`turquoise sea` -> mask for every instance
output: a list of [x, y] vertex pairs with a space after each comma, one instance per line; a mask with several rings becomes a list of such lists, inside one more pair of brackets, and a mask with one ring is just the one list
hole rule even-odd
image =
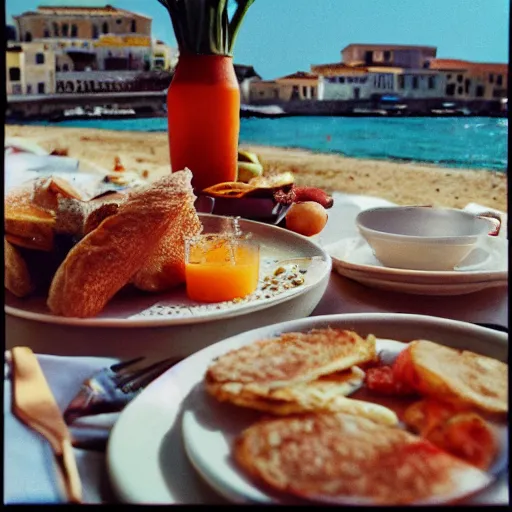
[[[489, 169], [501, 172], [507, 172], [508, 119], [480, 117], [394, 118], [367, 117], [361, 118], [339, 117], [287, 117], [276, 119], [246, 118], [241, 119], [240, 143], [302, 148], [318, 152], [329, 152], [351, 157], [419, 162], [423, 162], [456, 168]], [[50, 126], [100, 128], [114, 130], [129, 130], [146, 132], [167, 131], [166, 118], [136, 118], [108, 120], [95, 119], [87, 120], [72, 120], [55, 123], [30, 123], [35, 124], [46, 124]]]

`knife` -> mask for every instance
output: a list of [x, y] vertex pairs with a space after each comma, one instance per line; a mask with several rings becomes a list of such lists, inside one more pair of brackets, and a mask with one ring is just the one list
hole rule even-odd
[[13, 347], [11, 351], [13, 382], [13, 413], [28, 426], [46, 438], [53, 450], [60, 468], [63, 473], [68, 500], [73, 503], [82, 503], [82, 492], [81, 483], [71, 442], [71, 436], [65, 422], [36, 357], [29, 347]]

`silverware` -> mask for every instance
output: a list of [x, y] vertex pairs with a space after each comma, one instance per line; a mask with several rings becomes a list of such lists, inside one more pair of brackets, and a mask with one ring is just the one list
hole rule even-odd
[[12, 408], [15, 415], [28, 426], [39, 433], [47, 439], [56, 457], [65, 482], [66, 493], [70, 502], [77, 503], [82, 503], [82, 487], [71, 442], [71, 436], [69, 431], [36, 357], [29, 347], [14, 347], [11, 351], [13, 382]]
[[149, 361], [144, 357], [139, 357], [134, 359], [112, 365], [95, 373], [83, 383], [78, 393], [65, 410], [64, 415], [65, 422], [70, 425], [79, 417], [118, 412], [122, 410], [135, 396], [151, 382], [175, 364], [182, 360], [182, 358], [169, 358], [155, 362]]

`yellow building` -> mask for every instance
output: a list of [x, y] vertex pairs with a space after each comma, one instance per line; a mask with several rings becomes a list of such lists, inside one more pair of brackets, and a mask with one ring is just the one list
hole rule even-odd
[[7, 95], [19, 95], [23, 94], [24, 88], [24, 77], [23, 73], [24, 65], [24, 58], [23, 51], [20, 45], [12, 45], [6, 49], [6, 91]]
[[120, 35], [135, 34], [150, 36], [152, 19], [147, 16], [107, 5], [103, 7], [77, 7], [43, 6], [34, 11], [30, 11], [13, 17], [18, 31], [19, 39], [25, 42], [43, 39], [58, 39], [63, 38], [96, 40], [103, 34], [116, 34]]
[[318, 76], [314, 74], [305, 72], [298, 72], [273, 80], [262, 80], [252, 81], [249, 85], [249, 97], [251, 102], [265, 100], [289, 101], [294, 100], [313, 100], [317, 99], [318, 93]]
[[7, 95], [13, 95], [24, 94], [28, 95], [35, 94], [51, 94], [55, 92], [55, 54], [49, 46], [43, 43], [33, 43], [23, 43], [9, 46], [6, 51], [6, 66], [7, 88]]
[[179, 54], [177, 49], [171, 47], [166, 44], [163, 41], [157, 40], [153, 42], [152, 49], [152, 69], [155, 70], [170, 71], [175, 68], [177, 63]]

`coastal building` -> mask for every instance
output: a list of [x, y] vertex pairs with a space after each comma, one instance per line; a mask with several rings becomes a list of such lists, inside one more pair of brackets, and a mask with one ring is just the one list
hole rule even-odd
[[179, 53], [177, 49], [171, 47], [162, 41], [158, 40], [154, 40], [152, 47], [152, 59], [151, 70], [167, 71], [170, 72], [175, 68], [178, 61]]
[[43, 43], [32, 42], [19, 44], [13, 43], [9, 44], [6, 50], [6, 83], [8, 95], [20, 95], [51, 94], [55, 92], [55, 54], [49, 46]]
[[446, 97], [454, 99], [466, 99], [497, 100], [507, 98], [508, 84], [508, 64], [474, 62], [454, 59], [433, 59], [428, 62], [429, 69], [434, 70], [445, 76], [446, 83], [444, 92]]
[[318, 99], [318, 91], [319, 79], [318, 75], [311, 73], [300, 71], [293, 74], [272, 80], [256, 80], [250, 83], [250, 93], [249, 97], [251, 102], [265, 100], [277, 100], [283, 102], [295, 100], [314, 100]]
[[16, 24], [19, 40], [25, 42], [30, 42], [36, 40], [67, 39], [71, 40], [76, 39], [97, 40], [103, 34], [125, 35], [134, 34], [150, 36], [152, 19], [144, 15], [106, 5], [105, 7], [43, 6], [39, 7], [34, 11], [29, 11], [13, 18]]
[[407, 45], [373, 44], [350, 44], [341, 51], [341, 58], [342, 62], [349, 66], [380, 66], [413, 69], [422, 68], [431, 59], [436, 57], [437, 52], [437, 48], [429, 46]]
[[[153, 71], [170, 73], [177, 60], [177, 51], [160, 41], [154, 41], [151, 36], [152, 19], [145, 15], [106, 5], [105, 7], [76, 7], [44, 6], [14, 17], [18, 39], [23, 48], [30, 52], [30, 45], [44, 45], [46, 53], [44, 67], [48, 68], [52, 62], [54, 66], [52, 71], [47, 70], [48, 79], [45, 83], [45, 92], [69, 93], [120, 92], [135, 88], [134, 81], [138, 75]], [[35, 71], [30, 69], [21, 69], [20, 74], [24, 76], [32, 76]], [[29, 54], [28, 58], [21, 59], [24, 66], [30, 65], [32, 58]], [[21, 85], [22, 94], [28, 94], [25, 87]], [[18, 84], [13, 82], [14, 88], [18, 90]], [[39, 91], [43, 89], [37, 81]]]

